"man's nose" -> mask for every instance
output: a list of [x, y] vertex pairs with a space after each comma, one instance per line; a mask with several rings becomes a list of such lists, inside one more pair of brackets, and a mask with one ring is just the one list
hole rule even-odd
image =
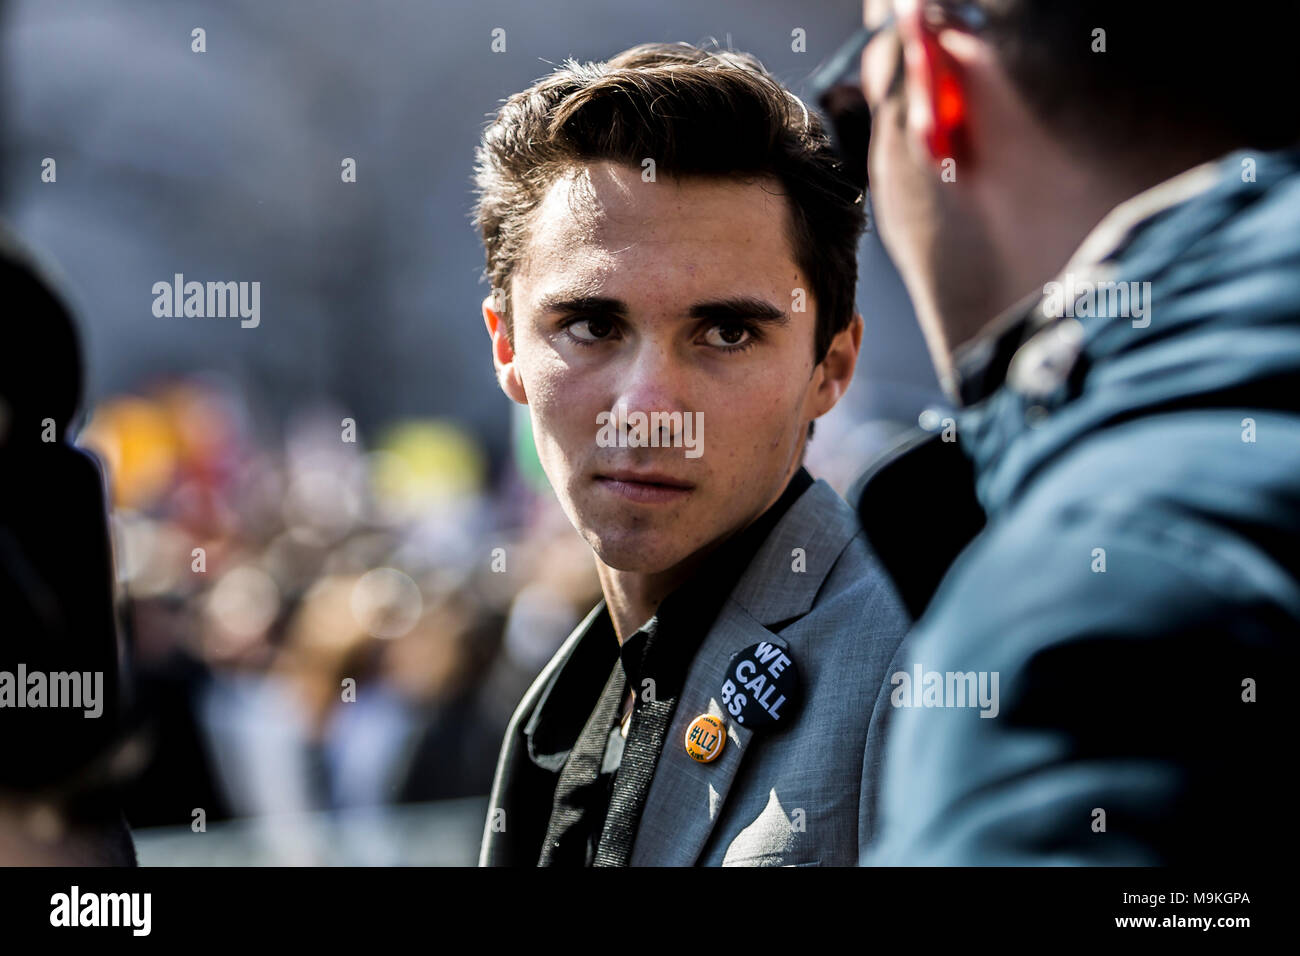
[[[668, 344], [648, 341], [639, 345], [635, 353], [624, 368], [616, 389], [614, 403], [616, 407], [626, 409], [627, 413], [638, 412], [690, 412], [687, 385], [687, 372], [681, 359]], [[665, 418], [665, 423], [672, 420]]]

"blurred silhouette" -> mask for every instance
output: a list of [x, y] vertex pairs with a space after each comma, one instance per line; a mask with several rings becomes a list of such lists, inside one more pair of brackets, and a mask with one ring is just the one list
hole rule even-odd
[[[79, 347], [69, 313], [28, 255], [7, 231], [0, 232], [0, 285], [8, 305], [4, 349], [0, 351], [0, 671], [8, 675], [14, 697], [0, 697], [0, 733], [7, 755], [0, 768], [0, 862], [134, 864], [134, 850], [115, 788], [114, 745], [117, 741], [120, 692], [111, 556], [102, 478], [95, 461], [68, 441], [82, 393]], [[38, 702], [18, 676], [24, 672], [52, 682], [53, 675], [91, 673], [101, 681], [97, 717], [84, 707], [17, 706], [17, 697]]]

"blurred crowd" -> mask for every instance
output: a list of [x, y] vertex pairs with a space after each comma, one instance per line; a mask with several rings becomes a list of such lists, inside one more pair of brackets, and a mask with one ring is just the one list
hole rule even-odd
[[[532, 458], [490, 486], [485, 457], [468, 434], [443, 420], [405, 421], [371, 436], [339, 410], [316, 406], [292, 417], [277, 436], [263, 433], [235, 389], [215, 379], [193, 378], [101, 402], [79, 440], [102, 459], [109, 480], [122, 627], [126, 639], [133, 772], [125, 800], [133, 828], [374, 807], [487, 793], [506, 722], [524, 689], [600, 595], [590, 551], [564, 518]], [[286, 845], [280, 857], [302, 863], [302, 848]], [[291, 843], [292, 833], [275, 827], [267, 832]]]

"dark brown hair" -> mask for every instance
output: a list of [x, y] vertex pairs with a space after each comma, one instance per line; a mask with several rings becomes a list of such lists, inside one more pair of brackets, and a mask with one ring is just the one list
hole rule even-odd
[[531, 215], [556, 178], [580, 164], [607, 160], [641, 168], [644, 159], [654, 159], [656, 175], [737, 178], [770, 177], [779, 182], [791, 209], [791, 240], [796, 262], [808, 276], [817, 305], [814, 359], [821, 362], [834, 335], [847, 326], [854, 312], [858, 241], [865, 225], [863, 196], [843, 174], [821, 123], [751, 55], [679, 44], [640, 44], [602, 63], [566, 62], [531, 87], [510, 97], [487, 127], [476, 156], [477, 201], [474, 213], [486, 250], [486, 277], [498, 295], [508, 337], [511, 333], [509, 283], [523, 253]]
[[1274, 149], [1295, 145], [1300, 138], [1300, 112], [1293, 103], [1300, 80], [1300, 60], [1293, 47], [1300, 28], [1300, 6], [1293, 0], [1259, 0], [1246, 6], [1221, 3], [1192, 4], [1182, 0], [1090, 0], [1089, 4], [1057, 0], [978, 0], [990, 18], [988, 33], [1008, 74], [1040, 120], [1071, 146], [1111, 159], [1192, 150], [1209, 158], [1239, 147]]

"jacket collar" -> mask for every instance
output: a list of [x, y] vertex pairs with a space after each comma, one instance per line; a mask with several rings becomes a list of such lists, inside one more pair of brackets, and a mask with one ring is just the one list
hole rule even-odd
[[[854, 514], [827, 482], [819, 479], [807, 487], [760, 543], [732, 591], [728, 601], [744, 609], [765, 636], [755, 637], [755, 641], [772, 638], [763, 628], [800, 617], [809, 611], [822, 582], [848, 541], [859, 531]], [[603, 598], [587, 615], [557, 654], [558, 660], [523, 729], [530, 759], [541, 768], [559, 772], [590, 713], [597, 693], [607, 678], [620, 649]], [[804, 573], [772, 575], [772, 567], [788, 568], [794, 560], [804, 561]]]
[[[1143, 191], [1116, 206], [1088, 234], [1053, 282], [1063, 287], [1075, 285], [1068, 278], [1095, 279], [1103, 272], [1102, 264], [1117, 255], [1145, 223], [1207, 191], [1220, 179], [1222, 159], [1202, 163]], [[940, 384], [950, 401], [963, 406], [975, 405], [993, 394], [1003, 383], [1017, 351], [1024, 342], [1053, 319], [1040, 308], [1047, 293], [1033, 290], [986, 325], [978, 336], [953, 350], [951, 374]]]
[[555, 772], [560, 771], [591, 713], [595, 700], [593, 696], [608, 678], [620, 648], [603, 598], [583, 620], [561, 650], [562, 660], [543, 689], [523, 729], [529, 757], [538, 767]]
[[[975, 404], [957, 410], [958, 440], [973, 462], [978, 498], [992, 521], [1042, 468], [1088, 434], [1122, 417], [1133, 417], [1155, 409], [1202, 406], [1216, 401], [1237, 402], [1244, 389], [1269, 394], [1269, 401], [1287, 401], [1276, 389], [1260, 389], [1256, 383], [1279, 376], [1294, 363], [1288, 351], [1265, 345], [1293, 315], [1295, 272], [1290, 267], [1298, 248], [1292, 211], [1300, 177], [1300, 149], [1233, 154], [1186, 172], [1120, 205], [1089, 235], [1058, 281], [1063, 289], [1085, 289], [1080, 300], [1054, 287], [1054, 304], [1046, 293], [1028, 316], [1022, 342], [1008, 365], [1004, 382]], [[1110, 289], [1138, 290], [1146, 304], [1145, 317], [1124, 308], [1128, 298], [1097, 294], [1103, 279]], [[1234, 308], [1222, 309], [1230, 286]], [[1247, 161], [1255, 176], [1242, 175]], [[1065, 318], [1056, 310], [1065, 302]]]
[[[804, 615], [810, 610], [826, 576], [846, 545], [859, 531], [853, 512], [824, 479], [819, 479], [795, 502], [765, 540], [731, 594], [731, 600], [743, 608], [762, 626], [770, 627]], [[772, 575], [772, 567], [788, 569], [794, 560], [804, 561], [803, 573]]]

